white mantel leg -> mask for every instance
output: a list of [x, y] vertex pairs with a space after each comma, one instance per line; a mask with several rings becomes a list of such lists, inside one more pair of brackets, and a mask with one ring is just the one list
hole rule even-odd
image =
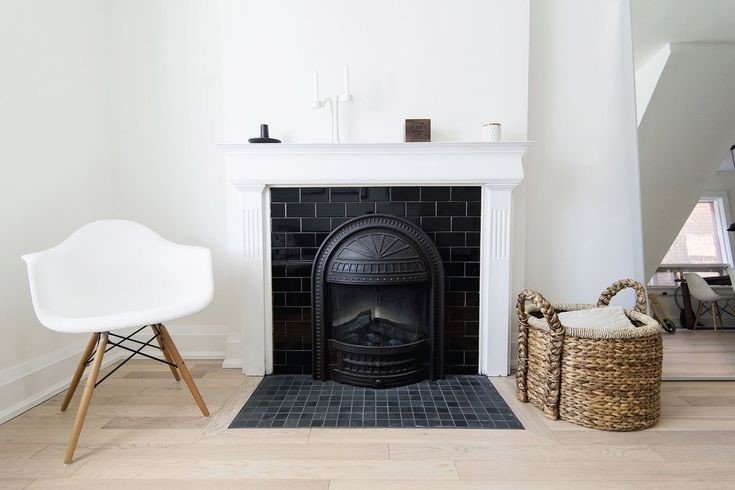
[[231, 301], [227, 302], [232, 306], [229, 321], [230, 329], [228, 336], [224, 367], [236, 367], [241, 366], [244, 374], [254, 376], [262, 376], [271, 370], [272, 362], [272, 313], [270, 309], [270, 258], [266, 222], [269, 217], [267, 202], [268, 197], [265, 185], [246, 185], [228, 184], [228, 231], [229, 257], [228, 266]]
[[480, 298], [479, 367], [480, 373], [490, 376], [504, 376], [510, 373], [509, 351], [510, 347], [509, 339], [511, 312], [511, 263], [510, 259], [511, 251], [510, 243], [511, 231], [511, 188], [484, 185], [482, 195]]

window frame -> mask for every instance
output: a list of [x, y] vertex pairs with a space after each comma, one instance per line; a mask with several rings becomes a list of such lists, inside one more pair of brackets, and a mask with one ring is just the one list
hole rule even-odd
[[735, 264], [733, 256], [730, 234], [727, 229], [732, 222], [730, 214], [730, 209], [728, 195], [727, 191], [709, 191], [699, 198], [698, 202], [709, 202], [713, 204], [715, 211], [715, 218], [717, 226], [721, 232], [718, 237], [720, 244], [720, 250], [722, 254], [723, 262], [728, 263], [731, 267]]

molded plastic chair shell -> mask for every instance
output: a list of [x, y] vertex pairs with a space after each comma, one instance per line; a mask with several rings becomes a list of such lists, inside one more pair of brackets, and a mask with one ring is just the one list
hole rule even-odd
[[721, 295], [714, 291], [712, 288], [699, 274], [690, 272], [683, 274], [689, 288], [690, 294], [695, 298], [700, 301], [710, 302], [715, 301], [720, 301], [732, 298], [732, 295]]
[[729, 277], [732, 284], [733, 292], [734, 295], [735, 293], [735, 268], [728, 268], [726, 271]]
[[204, 247], [180, 245], [170, 242], [139, 223], [123, 220], [101, 220], [83, 226], [57, 246], [42, 252], [22, 256], [27, 264], [33, 305], [39, 321], [47, 328], [62, 332], [100, 332], [129, 327], [160, 323], [194, 314], [207, 307], [213, 298], [212, 260], [210, 251]]

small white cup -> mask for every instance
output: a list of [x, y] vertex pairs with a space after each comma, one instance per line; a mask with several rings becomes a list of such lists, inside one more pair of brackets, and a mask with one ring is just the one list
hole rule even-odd
[[481, 131], [481, 140], [487, 142], [499, 142], [501, 139], [501, 123], [487, 123], [482, 126]]

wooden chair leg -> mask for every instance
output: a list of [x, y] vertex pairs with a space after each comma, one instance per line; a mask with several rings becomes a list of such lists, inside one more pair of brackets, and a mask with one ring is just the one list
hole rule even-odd
[[163, 324], [159, 324], [158, 328], [162, 334], [165, 347], [171, 354], [180, 372], [181, 376], [189, 389], [194, 399], [204, 416], [209, 416], [209, 412], [191, 376], [189, 371], [181, 357], [179, 352], [166, 328]]
[[718, 327], [718, 325], [721, 330], [722, 328], [722, 318], [720, 308], [718, 303], [714, 301], [713, 306], [713, 322], [714, 330], [717, 331]]
[[161, 330], [158, 325], [152, 325], [152, 329], [157, 336], [156, 338], [157, 342], [166, 361], [170, 363], [169, 367], [176, 381], [180, 381], [180, 376], [176, 367], [170, 364], [176, 364], [171, 354], [169, 349], [167, 349], [163, 341]]
[[75, 420], [70, 439], [66, 452], [64, 460], [64, 464], [69, 464], [73, 461], [73, 457], [86, 416], [93, 393], [104, 355], [108, 340], [108, 333], [104, 333], [98, 334], [99, 338], [95, 355], [80, 403]]
[[86, 363], [93, 351], [99, 339], [99, 334], [94, 332], [91, 336], [83, 352], [75, 373], [61, 406], [61, 410], [62, 412], [66, 411], [84, 372], [86, 368]]
[[702, 311], [703, 306], [703, 302], [700, 301], [698, 306], [693, 325], [693, 330], [696, 330], [698, 326], [699, 319]]

